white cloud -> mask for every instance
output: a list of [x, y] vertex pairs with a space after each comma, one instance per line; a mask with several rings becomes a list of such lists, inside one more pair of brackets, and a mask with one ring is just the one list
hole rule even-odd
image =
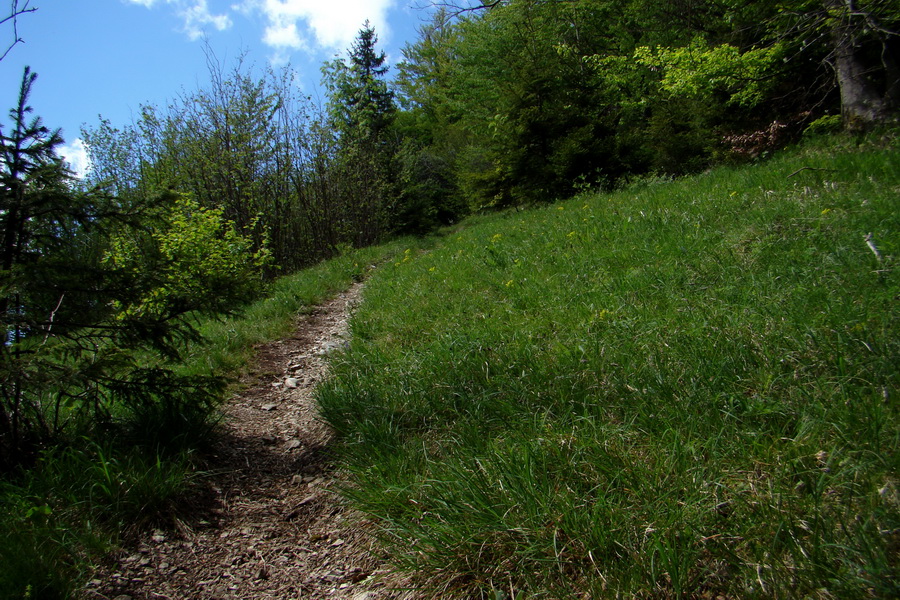
[[264, 43], [275, 48], [304, 48], [305, 42], [301, 39], [295, 23], [283, 23], [278, 25], [271, 25], [267, 27], [263, 39]]
[[[202, 37], [205, 25], [210, 25], [220, 32], [230, 28], [232, 24], [231, 18], [226, 14], [215, 15], [210, 12], [207, 0], [194, 0], [190, 3], [174, 0], [178, 6], [179, 14], [185, 19], [185, 31], [192, 40]], [[167, 0], [167, 2], [173, 2], [173, 0]]]
[[[245, 0], [243, 7], [253, 6], [263, 13], [268, 23], [263, 38], [264, 43], [278, 50], [293, 49], [304, 49], [313, 44], [327, 49], [340, 50], [349, 48], [365, 21], [369, 20], [380, 37], [388, 33], [387, 11], [396, 0]], [[308, 41], [303, 38], [298, 27], [301, 23], [311, 34], [312, 40]]]
[[72, 143], [60, 146], [58, 150], [58, 153], [69, 167], [79, 178], [83, 178], [89, 169], [90, 163], [86, 147], [82, 139], [76, 138]]
[[213, 14], [209, 7], [208, 0], [127, 0], [131, 3], [140, 5], [149, 9], [160, 3], [173, 6], [178, 14], [184, 21], [184, 31], [193, 41], [203, 36], [206, 27], [210, 26], [219, 31], [229, 29], [233, 23], [227, 11], [220, 14]]
[[390, 35], [387, 13], [398, 0], [229, 0], [233, 3], [225, 7], [226, 0], [124, 0], [130, 3], [152, 9], [169, 5], [183, 21], [183, 31], [192, 39], [198, 39], [210, 28], [220, 31], [233, 27], [232, 14], [241, 13], [248, 16], [254, 13], [262, 14], [265, 29], [261, 37], [263, 43], [275, 50], [277, 55], [284, 56], [295, 50], [308, 51], [316, 47], [330, 51], [342, 51], [349, 48], [367, 19], [382, 39]]

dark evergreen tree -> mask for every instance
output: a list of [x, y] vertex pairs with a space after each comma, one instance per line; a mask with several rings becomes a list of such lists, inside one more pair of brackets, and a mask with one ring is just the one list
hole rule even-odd
[[330, 94], [329, 107], [332, 123], [339, 139], [339, 148], [335, 174], [340, 188], [342, 220], [345, 227], [340, 236], [353, 245], [362, 246], [378, 241], [393, 229], [392, 222], [395, 213], [396, 189], [396, 170], [394, 165], [398, 144], [392, 128], [396, 115], [394, 97], [385, 80], [388, 70], [383, 52], [376, 51], [378, 38], [367, 20], [348, 54], [349, 61], [338, 59], [324, 66], [325, 84]]
[[107, 308], [89, 295], [96, 279], [85, 265], [87, 256], [96, 257], [92, 234], [98, 219], [108, 208], [105, 197], [101, 193], [88, 194], [76, 192], [71, 185], [72, 177], [56, 154], [56, 149], [63, 141], [58, 130], [50, 132], [37, 117], [32, 117], [28, 100], [36, 75], [26, 67], [15, 108], [10, 111], [11, 128], [8, 134], [0, 130], [0, 233], [3, 241], [0, 259], [0, 312], [5, 336], [0, 353], [0, 464], [13, 462], [27, 435], [48, 428], [39, 398], [31, 392], [51, 375], [43, 361], [37, 359], [38, 348], [44, 346], [49, 336], [73, 336], [74, 324], [91, 320], [92, 316]]
[[343, 135], [359, 140], [382, 141], [394, 119], [396, 112], [393, 92], [389, 89], [386, 80], [388, 69], [384, 52], [377, 50], [378, 37], [367, 20], [349, 51], [349, 64], [342, 60], [336, 60], [326, 66], [326, 83], [331, 94], [331, 112], [338, 130]]
[[385, 53], [375, 51], [378, 40], [374, 30], [367, 21], [354, 44], [349, 58], [355, 71], [357, 87], [350, 103], [353, 113], [366, 120], [359, 124], [368, 124], [374, 137], [382, 135], [390, 125], [395, 115], [394, 95], [388, 88], [385, 79], [388, 69], [385, 63]]

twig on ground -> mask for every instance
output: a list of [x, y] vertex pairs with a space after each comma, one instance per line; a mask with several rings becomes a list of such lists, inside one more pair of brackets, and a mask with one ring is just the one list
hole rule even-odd
[[873, 235], [870, 231], [864, 238], [867, 245], [874, 254], [878, 261], [881, 262], [882, 260], [882, 256], [880, 252], [875, 244], [873, 240]]
[[807, 167], [802, 167], [794, 172], [787, 176], [787, 178], [791, 178], [805, 170], [823, 171], [827, 171], [834, 172], [838, 169], [821, 168], [811, 167], [805, 166]]

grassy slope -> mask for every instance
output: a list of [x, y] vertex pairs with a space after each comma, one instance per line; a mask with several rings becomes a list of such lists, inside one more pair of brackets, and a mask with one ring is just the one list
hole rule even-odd
[[[887, 597], [900, 593], [897, 400], [900, 381], [900, 272], [900, 152], [894, 139], [856, 147], [845, 141], [802, 149], [756, 166], [720, 169], [683, 181], [638, 186], [613, 194], [585, 196], [547, 208], [480, 219], [428, 253], [409, 252], [373, 276], [353, 325], [354, 342], [320, 397], [329, 419], [343, 436], [345, 458], [357, 484], [347, 492], [380, 520], [399, 563], [422, 573], [445, 594], [503, 597], [803, 597]], [[869, 232], [884, 259], [878, 260], [863, 238]]]

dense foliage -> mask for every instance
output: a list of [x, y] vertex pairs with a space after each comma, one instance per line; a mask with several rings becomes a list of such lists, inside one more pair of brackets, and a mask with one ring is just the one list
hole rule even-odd
[[296, 93], [291, 70], [258, 72], [243, 57], [228, 71], [208, 52], [211, 84], [172, 102], [165, 110], [145, 106], [136, 125], [119, 130], [107, 122], [85, 132], [93, 166], [92, 181], [114, 182], [119, 194], [127, 196], [170, 187], [192, 194], [202, 207], [217, 208], [259, 247], [268, 238], [275, 267], [292, 270], [338, 253], [342, 247], [367, 245], [400, 232], [424, 232], [482, 209], [552, 201], [591, 187], [612, 189], [642, 175], [676, 176], [700, 171], [720, 162], [756, 158], [796, 139], [808, 128], [840, 115], [847, 126], [864, 127], [890, 119], [896, 113], [900, 91], [900, 10], [889, 0], [845, 3], [838, 0], [648, 2], [644, 0], [514, 0], [435, 8], [417, 40], [407, 45], [392, 81], [374, 29], [366, 22], [346, 56], [323, 65], [323, 83], [329, 99], [322, 109]]
[[157, 192], [138, 198], [115, 197], [100, 187], [81, 190], [54, 151], [63, 140], [29, 115], [28, 97], [36, 77], [26, 69], [17, 105], [11, 112], [11, 133], [0, 133], [0, 212], [3, 240], [0, 304], [4, 338], [0, 353], [0, 464], [5, 470], [29, 459], [32, 451], [73, 427], [109, 423], [118, 402], [145, 415], [154, 414], [168, 422], [156, 424], [171, 437], [184, 430], [176, 421], [191, 414], [204, 419], [220, 385], [213, 379], [176, 377], [165, 365], [139, 359], [150, 349], [169, 359], [177, 359], [186, 340], [196, 339], [195, 316], [226, 314], [258, 290], [260, 270], [268, 256], [264, 247], [253, 254], [250, 241], [235, 232], [220, 210], [203, 210], [191, 199], [168, 192]]
[[396, 111], [393, 94], [388, 88], [385, 78], [387, 71], [384, 53], [377, 53], [377, 36], [367, 22], [349, 54], [349, 62], [338, 58], [325, 66], [323, 71], [330, 98], [328, 124], [337, 137], [338, 148], [334, 165], [334, 175], [339, 187], [339, 195], [349, 200], [340, 236], [356, 246], [364, 246], [382, 239], [390, 230], [395, 213], [391, 205], [396, 197], [394, 168], [395, 140], [391, 130]]
[[[866, 93], [879, 103], [881, 116], [897, 108], [897, 32], [900, 11], [888, 2], [855, 3], [854, 12], [841, 3], [791, 2], [611, 2], [606, 0], [556, 1], [517, 0], [491, 3], [481, 10], [456, 13], [455, 20], [440, 10], [417, 42], [407, 47], [397, 83], [400, 96], [425, 153], [439, 156], [456, 198], [474, 208], [547, 201], [589, 186], [613, 187], [637, 174], [679, 175], [704, 169], [714, 163], [742, 154], [756, 156], [781, 145], [828, 111], [841, 112], [835, 87], [849, 88], [831, 69], [837, 67], [836, 45], [850, 39], [862, 75], [851, 80], [868, 85]], [[845, 102], [845, 118], [852, 123], [875, 120], [869, 112], [852, 111]]]

